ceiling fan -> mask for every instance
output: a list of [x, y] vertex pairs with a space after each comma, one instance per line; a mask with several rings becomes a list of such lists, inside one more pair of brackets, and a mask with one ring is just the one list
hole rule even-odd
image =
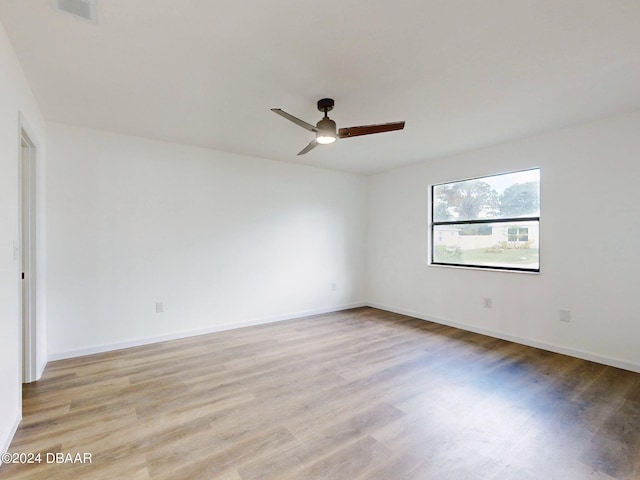
[[398, 122], [342, 128], [336, 131], [336, 123], [328, 117], [327, 113], [333, 109], [335, 103], [333, 99], [329, 98], [322, 98], [317, 103], [317, 107], [319, 111], [324, 112], [324, 117], [314, 126], [286, 112], [279, 108], [271, 108], [273, 112], [316, 134], [316, 138], [297, 154], [302, 155], [307, 153], [318, 145], [329, 144], [333, 143], [339, 138], [347, 138], [404, 129], [405, 121]]

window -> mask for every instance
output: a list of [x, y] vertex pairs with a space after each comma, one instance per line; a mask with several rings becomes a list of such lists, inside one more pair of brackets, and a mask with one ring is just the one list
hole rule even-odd
[[539, 272], [540, 173], [539, 169], [528, 170], [435, 185], [431, 186], [431, 264], [519, 271]]
[[508, 242], [528, 242], [528, 227], [509, 227], [507, 232]]

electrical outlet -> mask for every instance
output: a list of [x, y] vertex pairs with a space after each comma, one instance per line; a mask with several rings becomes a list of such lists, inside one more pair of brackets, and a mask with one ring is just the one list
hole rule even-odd
[[484, 298], [483, 300], [483, 304], [484, 308], [492, 308], [492, 298]]
[[336, 291], [337, 290], [337, 286], [336, 283], [332, 283], [332, 291]]
[[559, 319], [561, 322], [565, 322], [570, 323], [571, 321], [571, 311], [569, 310], [559, 310]]
[[156, 313], [163, 313], [164, 311], [164, 303], [162, 302], [156, 302], [155, 306], [156, 308]]

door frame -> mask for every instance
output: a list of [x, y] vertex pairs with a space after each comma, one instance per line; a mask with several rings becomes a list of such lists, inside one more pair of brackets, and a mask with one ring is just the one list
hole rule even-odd
[[19, 234], [17, 258], [19, 262], [19, 302], [20, 336], [20, 358], [23, 383], [29, 383], [37, 380], [38, 371], [37, 362], [37, 282], [36, 256], [37, 222], [36, 198], [37, 145], [30, 132], [22, 120], [20, 124], [18, 165], [19, 169], [18, 187], [19, 211]]

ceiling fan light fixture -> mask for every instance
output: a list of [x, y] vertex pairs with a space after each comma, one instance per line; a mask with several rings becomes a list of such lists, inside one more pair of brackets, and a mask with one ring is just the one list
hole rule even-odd
[[316, 127], [317, 129], [316, 142], [320, 144], [330, 144], [335, 142], [337, 138], [336, 129], [336, 123], [332, 120], [326, 116], [326, 110], [325, 113], [325, 117], [318, 122]]
[[318, 133], [317, 137], [316, 138], [317, 143], [322, 144], [330, 144], [335, 142], [336, 140], [336, 136], [325, 133]]

